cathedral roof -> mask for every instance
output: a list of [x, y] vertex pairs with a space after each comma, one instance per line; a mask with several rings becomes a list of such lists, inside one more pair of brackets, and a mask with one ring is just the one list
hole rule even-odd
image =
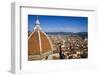
[[38, 16], [35, 24], [34, 31], [31, 31], [33, 32], [29, 35], [28, 40], [28, 54], [31, 55], [37, 55], [44, 54], [44, 53], [52, 51], [52, 46], [51, 42], [49, 38], [46, 34], [46, 33], [41, 30], [40, 23], [38, 18]]

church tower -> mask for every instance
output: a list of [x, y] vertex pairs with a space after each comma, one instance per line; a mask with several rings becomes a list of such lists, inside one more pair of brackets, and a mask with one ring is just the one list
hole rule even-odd
[[40, 26], [41, 25], [39, 20], [38, 15], [35, 23], [34, 31], [32, 31], [28, 38], [28, 60], [41, 60], [52, 59], [52, 44], [49, 38], [46, 34], [47, 33], [43, 32]]

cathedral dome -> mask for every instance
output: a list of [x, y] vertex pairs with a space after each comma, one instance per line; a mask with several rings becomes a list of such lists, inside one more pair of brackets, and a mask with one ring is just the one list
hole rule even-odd
[[42, 31], [40, 27], [40, 23], [38, 19], [38, 16], [36, 22], [34, 29], [34, 31], [31, 31], [33, 32], [29, 35], [28, 40], [28, 50], [29, 60], [39, 60], [47, 57], [52, 54], [52, 46], [51, 42], [49, 38], [46, 34], [46, 33]]

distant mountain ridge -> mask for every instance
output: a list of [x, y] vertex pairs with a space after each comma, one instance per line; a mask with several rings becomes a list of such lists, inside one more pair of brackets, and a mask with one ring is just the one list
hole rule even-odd
[[88, 32], [79, 32], [75, 33], [71, 32], [46, 32], [46, 34], [51, 35], [77, 35], [83, 38], [87, 38], [88, 36]]

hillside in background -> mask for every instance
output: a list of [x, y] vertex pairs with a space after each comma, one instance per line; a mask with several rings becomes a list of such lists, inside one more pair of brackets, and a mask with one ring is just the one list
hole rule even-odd
[[51, 35], [73, 35], [71, 36], [75, 35], [79, 36], [83, 38], [87, 38], [88, 37], [88, 33], [86, 32], [79, 32], [75, 33], [71, 32], [46, 32], [46, 34]]

